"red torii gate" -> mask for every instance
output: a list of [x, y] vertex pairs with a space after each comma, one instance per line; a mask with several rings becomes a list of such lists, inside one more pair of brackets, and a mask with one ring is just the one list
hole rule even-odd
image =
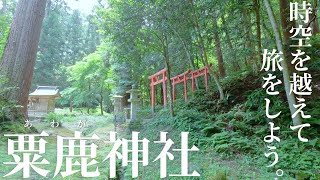
[[177, 99], [176, 98], [176, 90], [175, 86], [178, 84], [183, 82], [184, 84], [184, 97], [186, 102], [187, 100], [187, 80], [188, 80], [190, 79], [186, 76], [191, 72], [193, 71], [189, 70], [179, 75], [172, 78], [171, 78], [173, 89], [173, 100]]
[[[195, 90], [195, 79], [201, 76], [204, 76], [205, 80], [205, 83], [206, 91], [208, 91], [208, 69], [206, 66], [202, 68], [194, 71], [189, 74], [191, 74], [192, 86], [192, 92], [196, 91]], [[212, 66], [212, 64], [209, 64], [210, 69]]]
[[[184, 96], [186, 102], [187, 100], [187, 81], [191, 79], [192, 83], [192, 92], [196, 91], [195, 90], [195, 79], [203, 75], [205, 79], [205, 83], [206, 91], [208, 91], [208, 70], [207, 66], [202, 68], [194, 71], [189, 70], [181, 74], [170, 79], [172, 81], [173, 91], [173, 100], [177, 99], [176, 98], [176, 85], [182, 83], [183, 81], [184, 85]], [[151, 86], [151, 100], [152, 112], [154, 112], [155, 100], [155, 85], [162, 83], [163, 89], [163, 99], [164, 107], [168, 106], [167, 105], [167, 99], [166, 82], [168, 78], [166, 76], [166, 69], [163, 69], [147, 78], [151, 80], [150, 88]], [[208, 66], [210, 67], [213, 65], [211, 64]], [[192, 75], [189, 78], [188, 75]]]
[[[152, 112], [154, 111], [155, 99], [155, 88], [154, 86], [158, 84], [162, 83], [163, 89], [163, 100], [165, 108], [167, 105], [167, 100], [166, 83], [167, 78], [166, 75], [166, 69], [163, 69], [161, 70], [153, 75], [152, 75], [147, 78], [151, 80], [150, 88], [151, 86], [151, 100]], [[163, 77], [160, 77], [161, 76]]]

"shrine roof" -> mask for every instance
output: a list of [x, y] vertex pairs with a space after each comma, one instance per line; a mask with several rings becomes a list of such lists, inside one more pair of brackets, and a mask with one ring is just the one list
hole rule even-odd
[[33, 92], [28, 95], [30, 96], [60, 96], [59, 90], [57, 86], [38, 86], [36, 90]]

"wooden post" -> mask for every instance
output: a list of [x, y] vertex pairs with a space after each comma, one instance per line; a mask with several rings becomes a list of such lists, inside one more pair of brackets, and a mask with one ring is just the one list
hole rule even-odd
[[177, 100], [176, 99], [176, 89], [175, 84], [176, 86], [174, 78], [172, 81], [173, 93], [173, 101]]
[[[185, 101], [189, 100], [188, 99], [187, 94], [187, 81], [188, 79], [186, 75], [188, 74], [184, 74], [184, 93]], [[188, 73], [189, 73], [189, 72], [188, 71]]]
[[195, 88], [195, 80], [193, 72], [191, 73], [192, 87], [192, 91], [194, 94]]
[[205, 82], [206, 92], [208, 92], [208, 71], [207, 67], [205, 67], [204, 78], [205, 78]]
[[153, 80], [152, 78], [152, 82], [150, 86], [151, 86], [151, 101], [152, 113], [154, 113], [155, 99], [155, 88], [153, 84]]

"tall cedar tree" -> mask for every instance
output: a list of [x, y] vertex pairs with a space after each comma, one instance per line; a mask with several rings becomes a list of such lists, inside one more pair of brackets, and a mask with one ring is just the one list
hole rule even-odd
[[46, 0], [20, 0], [18, 3], [17, 8], [15, 12], [8, 39], [0, 64], [0, 72], [6, 80], [6, 82], [0, 86], [9, 87], [14, 87], [5, 94], [5, 99], [16, 101], [19, 105], [23, 106], [22, 111], [25, 115], [27, 110], [28, 96], [32, 78], [33, 72], [37, 51], [41, 29], [43, 20], [45, 14]]

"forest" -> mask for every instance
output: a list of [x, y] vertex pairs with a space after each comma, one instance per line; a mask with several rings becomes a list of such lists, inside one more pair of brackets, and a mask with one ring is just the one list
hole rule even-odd
[[[252, 179], [279, 179], [320, 180], [320, 53], [319, 0], [111, 0], [0, 0], [0, 179], [40, 179], [44, 178], [69, 179], [95, 178], [102, 179], [193, 179], [197, 180]], [[57, 149], [59, 137], [75, 137], [77, 132], [81, 132], [83, 137], [99, 136], [100, 140], [95, 143], [99, 146], [96, 156], [98, 163], [89, 166], [88, 171], [93, 172], [99, 167], [99, 175], [85, 176], [83, 172], [73, 172], [68, 175], [58, 173], [56, 165], [59, 160]], [[46, 131], [46, 153], [41, 156], [51, 163], [43, 166], [47, 173], [39, 173], [30, 162], [30, 173], [25, 173], [27, 168], [11, 173], [20, 162], [16, 156], [28, 151], [10, 150], [8, 136], [37, 134]], [[105, 144], [114, 130], [120, 138], [133, 139], [133, 132], [140, 132], [139, 139], [149, 139], [149, 166], [142, 165], [142, 161], [137, 159], [137, 169], [133, 160], [125, 165], [121, 159], [116, 159], [116, 172], [111, 173], [112, 169], [105, 160], [112, 147]], [[156, 160], [167, 140], [172, 138], [175, 158], [167, 161], [167, 173], [162, 174], [163, 164]], [[185, 142], [187, 147], [187, 161], [175, 151]], [[89, 13], [73, 7], [76, 2], [92, 6]], [[188, 142], [183, 141], [182, 132], [188, 132]], [[71, 168], [84, 170], [74, 163]], [[160, 135], [160, 132], [167, 132], [168, 137]], [[68, 172], [66, 165], [62, 165], [62, 169]], [[193, 176], [191, 172], [197, 172], [200, 176]], [[30, 144], [21, 147], [30, 149]], [[80, 144], [79, 149], [71, 151], [81, 152]], [[138, 169], [138, 177], [133, 174]], [[190, 150], [197, 146], [198, 151]], [[183, 171], [185, 161], [187, 169]], [[96, 142], [89, 138], [89, 143]], [[173, 176], [180, 173], [184, 175]]]

